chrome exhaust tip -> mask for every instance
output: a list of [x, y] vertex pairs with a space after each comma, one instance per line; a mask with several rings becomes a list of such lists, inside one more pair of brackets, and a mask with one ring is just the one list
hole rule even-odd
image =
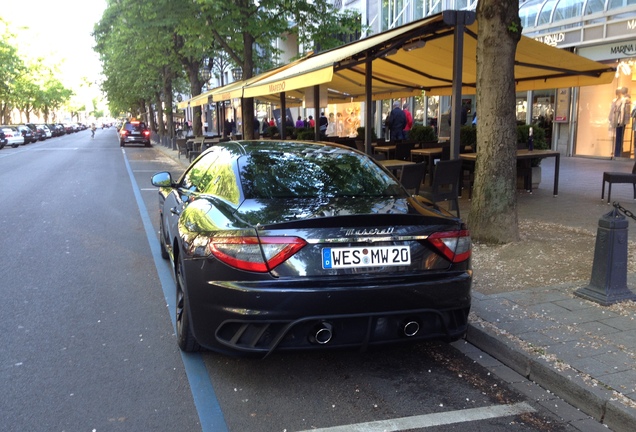
[[330, 342], [333, 336], [333, 327], [331, 323], [325, 322], [321, 322], [315, 329], [313, 334], [310, 339], [317, 344], [324, 345]]
[[403, 328], [403, 334], [408, 337], [412, 337], [416, 335], [419, 331], [420, 330], [420, 326], [418, 322], [413, 320], [404, 323]]

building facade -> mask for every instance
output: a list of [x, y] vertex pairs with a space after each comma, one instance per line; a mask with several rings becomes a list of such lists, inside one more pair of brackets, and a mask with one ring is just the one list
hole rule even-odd
[[[628, 116], [622, 129], [611, 123], [610, 110], [618, 88], [630, 96], [636, 85], [636, 0], [519, 0], [519, 11], [524, 35], [551, 45], [612, 66], [618, 70], [613, 84], [587, 87], [545, 90], [517, 94], [516, 115], [519, 123], [535, 123], [545, 128], [552, 147], [565, 155], [608, 158], [617, 156], [634, 158], [635, 140], [633, 124], [635, 117]], [[354, 8], [360, 11], [370, 32], [377, 33], [446, 10], [475, 10], [478, 0], [336, 0], [335, 4], [343, 8]], [[449, 108], [449, 97], [429, 97], [425, 95], [410, 102], [415, 119], [423, 123], [445, 125], [442, 119]], [[469, 111], [469, 116], [475, 112], [474, 96], [466, 96], [461, 98]], [[376, 111], [386, 113], [392, 101], [383, 101]]]

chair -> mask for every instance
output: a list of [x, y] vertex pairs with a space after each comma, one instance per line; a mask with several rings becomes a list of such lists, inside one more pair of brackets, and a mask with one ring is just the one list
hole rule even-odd
[[411, 150], [415, 149], [416, 142], [401, 142], [396, 144], [396, 146], [394, 155], [394, 159], [403, 160], [411, 160]]
[[[527, 160], [517, 160], [517, 177], [522, 177], [525, 191], [532, 192], [532, 172], [531, 161], [526, 159]], [[527, 149], [527, 145], [524, 143], [517, 143], [517, 149], [520, 150]]]
[[441, 160], [436, 164], [432, 185], [428, 188], [419, 194], [435, 203], [442, 201], [450, 200], [454, 203], [457, 213], [457, 217], [460, 217], [459, 203], [458, 199], [459, 195], [459, 190], [460, 178], [462, 171], [462, 159], [456, 159], [452, 160]]
[[188, 141], [184, 138], [177, 138], [176, 142], [178, 153], [178, 160], [182, 154], [186, 157], [187, 157], [188, 147], [187, 149], [186, 141]]
[[611, 200], [611, 192], [612, 184], [632, 184], [633, 188], [634, 198], [636, 201], [636, 162], [635, 162], [631, 173], [617, 172], [604, 172], [603, 175], [602, 190], [602, 194], [601, 199], [604, 199], [605, 185], [606, 181], [609, 185], [608, 190], [608, 194], [607, 203], [609, 204]]
[[418, 195], [426, 174], [426, 163], [415, 163], [417, 164], [406, 165], [401, 169], [400, 178], [400, 182], [404, 188], [410, 191], [413, 190], [415, 195]]

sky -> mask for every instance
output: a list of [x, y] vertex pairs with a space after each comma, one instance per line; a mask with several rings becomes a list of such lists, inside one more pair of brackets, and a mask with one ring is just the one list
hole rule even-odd
[[92, 49], [95, 40], [91, 35], [95, 23], [100, 20], [106, 5], [106, 0], [11, 0], [2, 5], [2, 17], [16, 36], [18, 52], [28, 58], [43, 58], [46, 65], [58, 65], [62, 74], [57, 77], [64, 85], [77, 93], [79, 86], [85, 76], [90, 82], [100, 81], [101, 67], [98, 56]]

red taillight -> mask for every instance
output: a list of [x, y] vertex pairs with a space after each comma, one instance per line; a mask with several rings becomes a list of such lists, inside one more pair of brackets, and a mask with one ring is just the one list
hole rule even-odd
[[238, 269], [257, 272], [266, 272], [274, 268], [285, 261], [307, 244], [303, 239], [296, 237], [265, 237], [261, 238], [253, 237], [215, 237], [210, 239], [209, 245], [209, 249], [214, 256], [222, 262]]
[[469, 230], [459, 230], [461, 231], [438, 232], [433, 234], [428, 237], [428, 241], [434, 246], [449, 260], [454, 263], [458, 263], [467, 260], [471, 255], [472, 246]]
[[150, 135], [150, 131], [148, 130], [144, 130], [143, 133], [144, 136], [147, 137]]
[[127, 130], [121, 130], [120, 133], [121, 136], [123, 137], [127, 136], [128, 132]]

